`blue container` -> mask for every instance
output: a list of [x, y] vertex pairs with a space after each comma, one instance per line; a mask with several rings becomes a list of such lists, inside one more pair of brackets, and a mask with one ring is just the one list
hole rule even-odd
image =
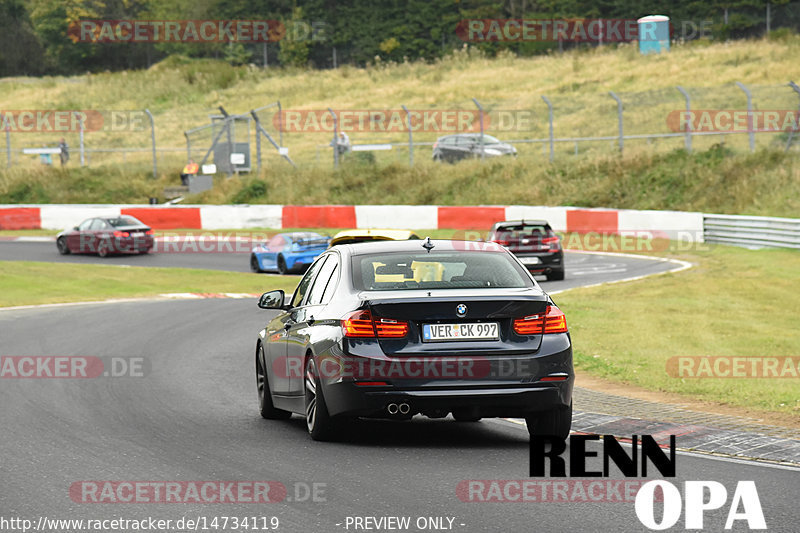
[[639, 45], [640, 53], [644, 54], [655, 53], [659, 53], [670, 50], [670, 28], [669, 17], [660, 15], [650, 15], [637, 20], [638, 25]]

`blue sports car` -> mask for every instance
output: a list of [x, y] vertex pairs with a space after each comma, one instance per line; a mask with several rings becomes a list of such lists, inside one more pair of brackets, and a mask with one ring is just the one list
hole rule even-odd
[[282, 274], [293, 272], [303, 273], [317, 257], [329, 247], [330, 238], [313, 232], [278, 233], [267, 242], [254, 247], [251, 252], [250, 261], [251, 269], [255, 272], [276, 271]]

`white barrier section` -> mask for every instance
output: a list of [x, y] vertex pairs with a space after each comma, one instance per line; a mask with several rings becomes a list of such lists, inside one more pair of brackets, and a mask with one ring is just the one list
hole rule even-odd
[[207, 230], [228, 229], [264, 228], [282, 228], [282, 205], [208, 205], [199, 207], [202, 228]]
[[362, 229], [378, 228], [387, 229], [436, 229], [438, 225], [438, 206], [386, 205], [367, 205], [361, 206], [355, 205], [357, 228]]
[[537, 206], [508, 206], [506, 209], [506, 220], [544, 220], [548, 221], [553, 230], [559, 232], [565, 232], [567, 229], [567, 218], [566, 214], [567, 208], [563, 207]]
[[113, 205], [70, 204], [68, 205], [40, 205], [41, 229], [52, 229], [61, 230], [71, 228], [79, 224], [86, 219], [96, 217], [112, 217], [119, 216], [123, 206]]
[[657, 238], [668, 238], [675, 241], [688, 242], [703, 242], [703, 214], [696, 212], [623, 210], [618, 210], [618, 233], [623, 234], [630, 233], [653, 232], [653, 236]]

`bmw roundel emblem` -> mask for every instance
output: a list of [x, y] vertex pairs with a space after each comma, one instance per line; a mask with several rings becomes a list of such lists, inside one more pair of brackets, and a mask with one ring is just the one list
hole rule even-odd
[[467, 310], [468, 310], [466, 305], [462, 303], [463, 304], [458, 304], [456, 308], [456, 312], [457, 316], [462, 317], [463, 317], [467, 314]]

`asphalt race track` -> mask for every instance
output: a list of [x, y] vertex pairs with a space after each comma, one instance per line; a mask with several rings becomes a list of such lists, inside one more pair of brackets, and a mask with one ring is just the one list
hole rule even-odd
[[[342, 443], [311, 442], [300, 416], [287, 421], [264, 421], [258, 414], [253, 368], [254, 336], [270, 315], [248, 300], [203, 300], [122, 303], [0, 311], [0, 343], [5, 354], [114, 356], [145, 359], [144, 377], [80, 379], [3, 379], [0, 385], [0, 446], [3, 451], [0, 503], [4, 516], [64, 518], [163, 518], [231, 516], [278, 516], [282, 532], [343, 531], [347, 516], [455, 516], [454, 530], [466, 532], [537, 531], [647, 531], [635, 517], [633, 504], [618, 502], [542, 503], [461, 502], [455, 490], [462, 480], [527, 479], [528, 470], [528, 436], [525, 428], [507, 421], [487, 420], [474, 424], [422, 419], [407, 422], [360, 422]], [[271, 504], [105, 504], [75, 503], [68, 494], [71, 484], [84, 480], [135, 481], [279, 481], [287, 487], [289, 501]], [[755, 480], [770, 531], [796, 531], [796, 492], [800, 475], [797, 470], [679, 454], [677, 480], [717, 480], [732, 492], [738, 480]], [[325, 484], [316, 501], [295, 501], [313, 483]], [[721, 531], [727, 511], [706, 514], [706, 523]]]
[[[422, 531], [414, 524], [419, 517], [446, 517], [442, 526], [461, 532], [558, 531], [648, 531], [636, 517], [633, 503], [600, 501], [568, 503], [466, 501], [457, 489], [463, 480], [528, 480], [529, 454], [527, 429], [506, 419], [461, 424], [450, 419], [357, 423], [340, 443], [311, 442], [300, 416], [287, 421], [267, 421], [258, 415], [253, 363], [255, 336], [271, 315], [257, 308], [253, 300], [211, 299], [185, 301], [150, 301], [0, 310], [0, 345], [3, 355], [115, 357], [142, 363], [141, 374], [124, 377], [101, 376], [91, 379], [0, 379], [0, 515], [6, 517], [64, 519], [163, 519], [231, 517], [278, 517], [278, 531], [290, 533], [353, 531], [352, 517], [411, 516], [411, 531]], [[683, 480], [717, 480], [727, 488], [728, 500], [721, 510], [706, 512], [705, 524], [708, 531], [722, 531], [733, 491], [740, 480], [755, 481], [769, 531], [795, 531], [799, 469], [710, 457], [678, 454], [677, 477], [669, 480], [682, 489]], [[267, 504], [239, 503], [84, 503], [69, 490], [78, 481], [196, 482], [278, 481], [288, 489], [285, 501]], [[58, 256], [54, 247], [21, 243], [0, 243], [0, 259], [69, 261], [247, 270], [247, 255], [177, 254], [110, 258]], [[652, 260], [568, 253], [567, 281], [542, 284], [549, 291], [667, 270], [677, 265]], [[745, 522], [738, 521], [732, 531], [746, 531]], [[620, 473], [612, 471], [609, 480], [624, 479]], [[317, 497], [305, 497], [316, 483]], [[682, 517], [674, 530], [684, 530]], [[231, 527], [205, 530], [237, 531]]]
[[[144, 255], [117, 255], [100, 258], [94, 255], [59, 255], [53, 242], [32, 242], [0, 241], [0, 261], [36, 261], [110, 265], [197, 268], [241, 272], [250, 272], [248, 253], [155, 253]], [[675, 269], [678, 265], [664, 261], [659, 261], [631, 256], [609, 255], [589, 253], [565, 252], [566, 280], [557, 282], [546, 282], [543, 277], [538, 277], [546, 291], [553, 292], [575, 287], [652, 274]]]

